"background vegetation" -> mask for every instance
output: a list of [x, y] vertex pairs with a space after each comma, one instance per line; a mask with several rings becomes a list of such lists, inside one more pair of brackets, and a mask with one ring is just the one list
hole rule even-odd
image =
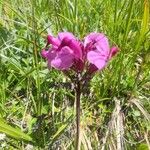
[[48, 31], [56, 35], [61, 31], [67, 31], [72, 32], [81, 39], [90, 32], [104, 32], [109, 38], [111, 45], [118, 45], [120, 49], [119, 54], [111, 61], [106, 69], [96, 74], [89, 86], [82, 96], [81, 137], [82, 150], [113, 150], [117, 149], [138, 150], [146, 150], [150, 149], [150, 75], [150, 45], [149, 14], [150, 4], [149, 0], [52, 0], [0, 0], [0, 119], [0, 132], [5, 133], [6, 137], [0, 140], [1, 149], [36, 149], [69, 150], [74, 149], [75, 135], [74, 92], [69, 80], [57, 70], [48, 70], [46, 63], [41, 57], [40, 52], [45, 45], [45, 38]]

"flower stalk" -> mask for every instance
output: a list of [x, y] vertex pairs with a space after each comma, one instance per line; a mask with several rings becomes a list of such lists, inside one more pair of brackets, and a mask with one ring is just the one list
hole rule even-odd
[[76, 97], [76, 150], [80, 150], [80, 105], [81, 91], [81, 85], [79, 80], [76, 84], [75, 92], [76, 96], [75, 99]]

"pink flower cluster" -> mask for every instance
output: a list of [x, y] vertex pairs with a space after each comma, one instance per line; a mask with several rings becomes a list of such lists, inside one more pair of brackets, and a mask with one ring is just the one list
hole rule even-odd
[[88, 70], [88, 72], [92, 73], [98, 70], [100, 70], [104, 68], [107, 64], [110, 59], [118, 52], [118, 48], [114, 46], [115, 47], [110, 48], [108, 40], [106, 36], [102, 33], [91, 33], [85, 37], [83, 41], [78, 40], [72, 33], [66, 32], [60, 32], [57, 37], [54, 37], [50, 35], [47, 36], [47, 43], [46, 48], [43, 49], [41, 53], [43, 57], [47, 59], [48, 63], [48, 68], [53, 67], [59, 70], [67, 70], [72, 69], [76, 71], [83, 71], [84, 69]]

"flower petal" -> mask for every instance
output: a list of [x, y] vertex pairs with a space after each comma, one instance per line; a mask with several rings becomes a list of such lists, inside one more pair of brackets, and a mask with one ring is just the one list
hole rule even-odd
[[44, 49], [42, 49], [41, 54], [43, 58], [47, 58], [48, 51]]
[[119, 50], [119, 48], [115, 46], [113, 46], [110, 51], [109, 58], [110, 60], [113, 56], [117, 55], [116, 54]]
[[54, 37], [50, 35], [48, 35], [47, 38], [47, 47], [50, 43], [51, 44], [54, 46], [59, 46], [60, 42], [59, 39]]
[[52, 66], [57, 69], [62, 70], [68, 70], [72, 65], [74, 60], [74, 56], [71, 49], [70, 48], [66, 46], [67, 47], [63, 47], [60, 52], [58, 52], [56, 57], [51, 61], [51, 66]]
[[103, 34], [101, 33], [91, 33], [85, 37], [84, 46], [85, 46], [89, 43], [93, 42], [97, 42], [98, 37], [103, 37]]
[[109, 55], [109, 51], [110, 47], [109, 49], [109, 43], [107, 37], [102, 33], [90, 33], [89, 35], [85, 37], [84, 47], [88, 46], [90, 42], [91, 43], [94, 45], [95, 45], [96, 49], [103, 55], [108, 56]]
[[68, 39], [76, 39], [72, 33], [68, 32], [61, 32], [58, 34], [58, 38], [61, 42], [66, 36]]
[[90, 51], [89, 53], [88, 51], [87, 57], [88, 61], [92, 64], [93, 64], [100, 70], [104, 68], [106, 66], [107, 62], [107, 58], [101, 55], [100, 55], [99, 51]]
[[66, 38], [64, 38], [62, 42], [60, 47], [68, 46], [73, 52], [76, 58], [78, 58], [82, 59], [82, 50], [80, 46], [80, 43], [77, 41], [73, 39], [69, 39], [67, 36]]
[[56, 57], [56, 50], [52, 48], [51, 48], [47, 50], [43, 49], [41, 53], [42, 57], [48, 60], [49, 61], [50, 61]]

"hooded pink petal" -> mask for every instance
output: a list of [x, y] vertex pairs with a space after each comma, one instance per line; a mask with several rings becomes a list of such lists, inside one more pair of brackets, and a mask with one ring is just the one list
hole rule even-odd
[[82, 51], [80, 45], [80, 44], [77, 40], [68, 38], [69, 37], [65, 37], [62, 41], [58, 49], [58, 51], [60, 51], [62, 47], [67, 46], [71, 49], [76, 58], [78, 58], [82, 59]]
[[104, 34], [100, 33], [90, 33], [89, 35], [85, 37], [84, 47], [85, 45], [85, 47], [90, 45], [91, 50], [93, 45], [94, 48], [95, 46], [96, 48], [100, 53], [104, 55], [108, 55], [109, 53], [109, 43], [107, 38]]
[[93, 41], [97, 42], [97, 40], [95, 39], [99, 38], [97, 37], [103, 35], [100, 33], [91, 33], [85, 37], [84, 45], [85, 47], [88, 43], [95, 42]]
[[[100, 70], [105, 67], [105, 66], [107, 63], [107, 61], [109, 53], [109, 45], [108, 40], [104, 34], [100, 33], [90, 33], [89, 35], [85, 37], [85, 39], [84, 46], [87, 47], [88, 45], [87, 52], [87, 60], [92, 64], [98, 68]], [[96, 70], [95, 67], [94, 70]]]
[[60, 32], [58, 35], [58, 39], [61, 41], [65, 38], [67, 37], [69, 39], [74, 39], [75, 40], [76, 39], [72, 33], [68, 32]]
[[104, 68], [106, 66], [107, 62], [107, 58], [101, 55], [100, 55], [99, 51], [90, 51], [89, 53], [88, 51], [87, 57], [88, 61], [92, 64], [93, 64], [100, 70]]
[[50, 65], [57, 69], [62, 70], [68, 70], [72, 65], [74, 60], [74, 56], [71, 49], [70, 48], [66, 46], [67, 47], [63, 47], [60, 52], [58, 52], [56, 57], [50, 62]]
[[[100, 70], [106, 66], [109, 59], [117, 53], [118, 49], [117, 47], [112, 47], [114, 48], [110, 49], [108, 40], [106, 36], [102, 33], [90, 33], [89, 35], [85, 37], [84, 48], [86, 52], [87, 50], [87, 59], [91, 64], [89, 65], [93, 64], [95, 66]], [[95, 71], [95, 68], [94, 69]]]
[[47, 38], [47, 47], [50, 43], [51, 44], [54, 46], [59, 46], [60, 42], [59, 39], [54, 37], [50, 35], [48, 35]]

